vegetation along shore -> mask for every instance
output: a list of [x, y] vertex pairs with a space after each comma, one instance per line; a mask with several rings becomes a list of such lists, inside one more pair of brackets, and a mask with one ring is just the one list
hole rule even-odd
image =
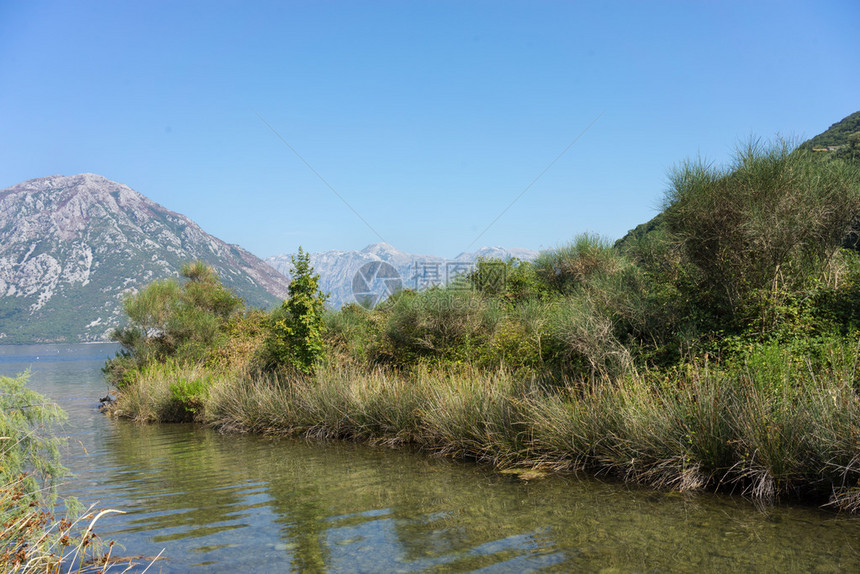
[[787, 142], [752, 142], [738, 150], [732, 166], [721, 169], [694, 161], [675, 168], [662, 213], [614, 244], [587, 233], [531, 262], [483, 260], [462, 280], [444, 288], [400, 292], [370, 311], [354, 304], [328, 312], [306, 253], [298, 250], [288, 299], [271, 313], [246, 308], [202, 262], [183, 268], [184, 281], [158, 280], [125, 301], [129, 324], [114, 334], [125, 350], [104, 368], [119, 393], [110, 413], [146, 422], [198, 421], [224, 430], [359, 440], [390, 445], [414, 445], [428, 451], [488, 462], [498, 467], [582, 471], [678, 490], [719, 489], [766, 500], [801, 498], [846, 511], [860, 511], [860, 257], [856, 247], [860, 194], [860, 169], [852, 157], [796, 149]]
[[27, 386], [27, 373], [16, 377], [0, 376], [0, 502], [0, 571], [7, 573], [31, 573], [58, 574], [62, 572], [106, 572], [112, 569], [125, 571], [132, 566], [151, 559], [120, 557], [113, 554], [114, 542], [100, 538], [93, 529], [102, 517], [119, 511], [110, 509], [82, 508], [77, 500], [70, 497], [63, 500], [64, 517], [60, 518], [55, 515], [57, 500], [56, 484], [58, 479], [68, 476], [68, 470], [59, 463], [59, 447], [62, 441], [52, 435], [52, 425], [66, 419], [64, 410]]

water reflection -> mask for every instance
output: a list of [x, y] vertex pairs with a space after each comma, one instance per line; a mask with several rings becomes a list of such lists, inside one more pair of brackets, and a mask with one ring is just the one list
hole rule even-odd
[[[88, 359], [33, 363], [32, 383], [39, 390], [61, 401], [72, 417], [65, 430], [75, 438], [67, 447], [66, 460], [79, 477], [63, 487], [66, 493], [129, 512], [105, 522], [99, 533], [119, 539], [130, 553], [153, 555], [165, 548], [169, 559], [159, 565], [164, 572], [205, 571], [399, 572], [656, 571], [722, 572], [727, 571], [841, 572], [860, 570], [860, 523], [857, 519], [826, 514], [812, 508], [778, 506], [760, 511], [738, 498], [668, 494], [571, 477], [555, 477], [527, 482], [474, 465], [451, 462], [401, 450], [374, 449], [347, 443], [317, 443], [249, 436], [226, 436], [190, 425], [143, 426], [103, 418], [95, 409], [97, 397], [105, 390], [98, 371], [102, 358], [90, 350]], [[0, 373], [27, 360], [19, 350], [14, 361], [1, 358], [13, 355], [0, 346]]]

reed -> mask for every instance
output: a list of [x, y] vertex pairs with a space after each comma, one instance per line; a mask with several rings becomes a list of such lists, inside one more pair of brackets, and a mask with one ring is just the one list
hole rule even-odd
[[97, 510], [91, 507], [74, 519], [65, 518], [57, 520], [49, 509], [39, 503], [21, 504], [22, 499], [28, 499], [28, 491], [23, 480], [18, 480], [3, 485], [0, 489], [0, 516], [2, 520], [0, 527], [0, 571], [12, 574], [59, 574], [63, 572], [75, 572], [81, 574], [128, 570], [148, 562], [150, 566], [159, 557], [118, 557], [113, 555], [115, 542], [102, 540], [94, 530], [98, 521], [106, 515], [121, 511], [109, 509]]
[[682, 490], [719, 489], [741, 492], [757, 499], [774, 500], [780, 497], [811, 496], [849, 510], [860, 510], [860, 400], [857, 396], [857, 344], [834, 338], [815, 356], [799, 357], [774, 345], [763, 345], [731, 364], [713, 364], [703, 359], [660, 371], [626, 369], [619, 377], [605, 376], [562, 387], [545, 385], [504, 369], [485, 371], [466, 366], [447, 368], [423, 366], [406, 373], [378, 368], [370, 371], [345, 362], [321, 363], [314, 374], [206, 374], [202, 367], [164, 366], [142, 372], [137, 385], [124, 391], [113, 412], [141, 420], [169, 420], [177, 411], [166, 398], [170, 382], [182, 377], [209, 377], [211, 384], [196, 415], [197, 420], [227, 430], [319, 438], [360, 440], [391, 445], [409, 444], [444, 455], [479, 460], [501, 468], [518, 466], [565, 471], [584, 470], [663, 488]]

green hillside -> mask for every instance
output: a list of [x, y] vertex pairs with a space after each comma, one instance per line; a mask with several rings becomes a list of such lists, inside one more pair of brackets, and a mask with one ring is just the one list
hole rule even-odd
[[855, 145], [860, 137], [860, 110], [831, 125], [827, 130], [805, 142], [799, 147], [807, 149], [820, 148], [831, 146], [842, 146], [849, 145], [853, 142]]
[[[816, 152], [829, 159], [841, 159], [860, 162], [860, 110], [833, 124], [825, 131], [801, 144], [797, 149], [806, 150], [812, 150], [816, 148], [837, 147], [840, 149], [824, 152]], [[641, 224], [631, 230], [616, 242], [615, 246], [619, 248], [625, 248], [653, 232], [664, 229], [666, 217], [662, 212], [649, 221]], [[854, 230], [845, 240], [845, 247], [857, 247], [859, 224], [855, 224]]]

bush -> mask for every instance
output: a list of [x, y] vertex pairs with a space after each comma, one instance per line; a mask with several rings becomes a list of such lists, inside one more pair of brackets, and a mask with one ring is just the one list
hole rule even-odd
[[293, 267], [288, 299], [272, 313], [263, 352], [263, 364], [269, 369], [284, 367], [294, 368], [306, 374], [312, 374], [316, 362], [324, 356], [324, 306], [326, 298], [319, 290], [319, 277], [310, 265], [310, 256], [299, 247], [298, 254], [292, 258]]
[[467, 275], [469, 285], [484, 296], [501, 298], [506, 303], [511, 304], [547, 295], [547, 288], [539, 278], [535, 266], [530, 262], [512, 258], [507, 260], [495, 259], [489, 259], [481, 257], [477, 261], [474, 270]]
[[378, 340], [381, 335], [381, 324], [384, 319], [382, 312], [368, 310], [354, 302], [343, 306], [339, 311], [327, 314], [325, 319], [327, 344], [332, 348], [345, 352], [348, 357], [360, 364], [372, 364], [376, 358]]
[[25, 386], [29, 375], [25, 373], [14, 378], [0, 376], [0, 477], [4, 484], [18, 481], [20, 476], [26, 474], [23, 487], [31, 495], [40, 490], [51, 488], [54, 480], [68, 472], [59, 463], [59, 440], [48, 433], [49, 426], [63, 420], [67, 417], [59, 407]]
[[568, 297], [557, 306], [549, 327], [550, 338], [549, 345], [553, 363], [561, 374], [573, 376], [579, 378], [584, 376], [590, 378], [621, 374], [627, 368], [631, 366], [631, 357], [629, 351], [617, 338], [614, 318], [600, 309], [593, 299], [586, 294], [582, 294], [578, 297]]
[[488, 343], [502, 316], [497, 307], [470, 289], [447, 289], [434, 288], [421, 292], [401, 292], [386, 311], [387, 319], [379, 352], [379, 359], [403, 366], [425, 359], [459, 362], [469, 362], [476, 351]]
[[560, 294], [569, 294], [596, 277], [615, 274], [624, 264], [623, 259], [608, 240], [592, 234], [583, 234], [576, 237], [572, 243], [560, 247], [554, 250], [542, 252], [534, 263], [536, 275], [546, 287]]
[[[55, 404], [25, 386], [29, 375], [23, 374], [13, 378], [0, 376], [0, 501], [0, 571], [9, 572], [58, 574], [65, 571], [89, 572], [88, 563], [96, 565], [101, 572], [109, 561], [109, 553], [101, 555], [102, 546], [92, 531], [93, 524], [104, 514], [117, 511], [109, 510], [97, 514], [86, 530], [76, 534], [80, 522], [67, 518], [57, 521], [52, 513], [55, 496], [55, 481], [69, 472], [60, 464], [58, 448], [61, 441], [50, 434], [50, 426], [67, 418], [65, 413]], [[68, 517], [75, 515], [81, 506], [73, 497], [63, 500]]]
[[184, 361], [203, 361], [224, 343], [226, 326], [240, 313], [244, 305], [242, 300], [223, 287], [214, 271], [200, 261], [184, 265], [180, 274], [187, 280], [183, 286], [173, 279], [154, 281], [138, 292], [127, 297], [123, 304], [130, 321], [128, 326], [114, 331], [111, 337], [122, 345], [123, 350], [118, 357], [106, 365], [105, 371], [114, 385], [123, 386], [126, 372], [133, 363], [141, 367], [151, 361], [161, 361], [171, 357]]
[[698, 272], [698, 280], [690, 294], [704, 308], [712, 307], [721, 319], [736, 327], [752, 322], [763, 332], [773, 328], [778, 320], [771, 311], [782, 303], [787, 295], [810, 288], [811, 282], [828, 278], [828, 269], [860, 209], [860, 170], [841, 161], [826, 161], [805, 150], [793, 151], [788, 142], [782, 141], [769, 145], [754, 141], [738, 150], [732, 170], [720, 170], [699, 162], [683, 163], [671, 176], [672, 186], [667, 196], [666, 222], [671, 233], [678, 238], [686, 256]]

